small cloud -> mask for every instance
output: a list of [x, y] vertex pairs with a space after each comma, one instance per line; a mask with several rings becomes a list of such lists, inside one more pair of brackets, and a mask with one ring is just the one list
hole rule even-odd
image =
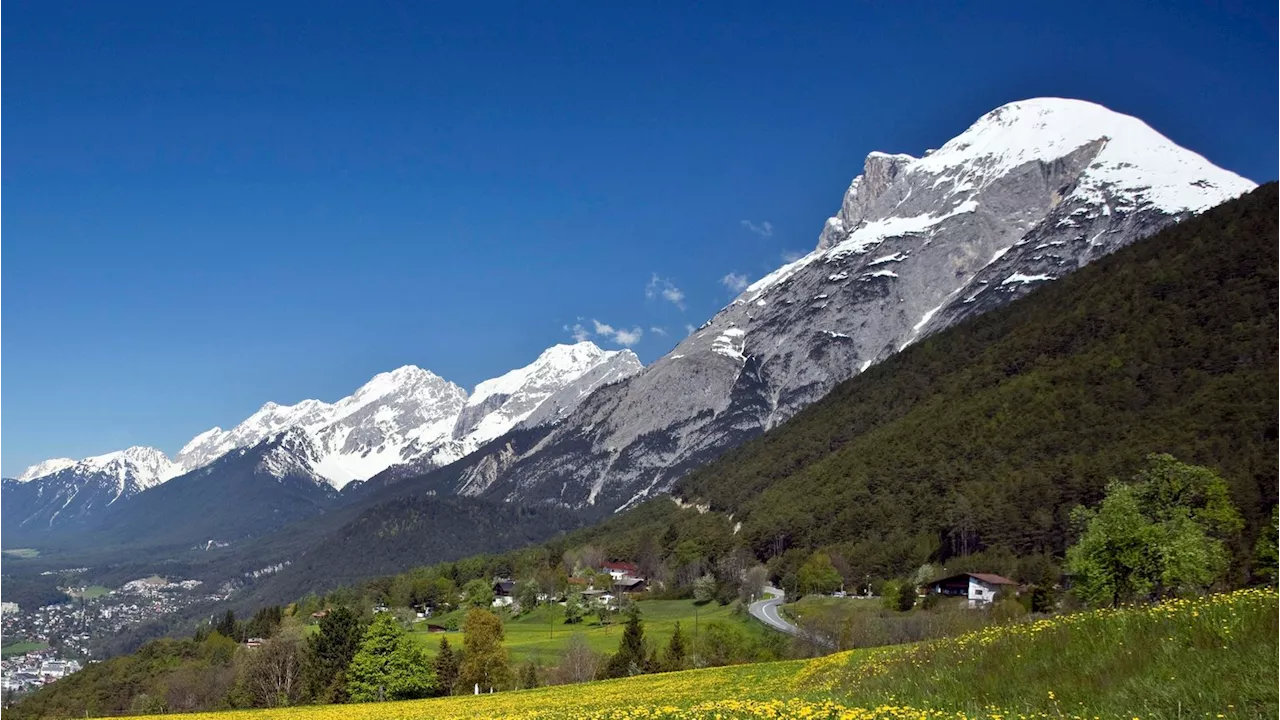
[[624, 347], [631, 347], [638, 343], [643, 335], [643, 328], [635, 327], [629, 330], [623, 328], [617, 329], [596, 319], [592, 319], [590, 329], [580, 322], [562, 327], [577, 342], [581, 342], [591, 339], [593, 336], [600, 340], [612, 342]]
[[652, 334], [664, 337], [668, 335], [666, 328], [656, 326], [652, 326], [649, 330]]
[[589, 340], [592, 333], [580, 323], [575, 323], [573, 326], [565, 325], [563, 329], [570, 333], [575, 342], [583, 342]]
[[695, 326], [691, 324], [685, 324], [686, 335], [692, 335], [696, 330]]
[[659, 277], [656, 273], [653, 273], [649, 282], [646, 286], [645, 293], [646, 298], [651, 299], [659, 297], [671, 303], [681, 310], [685, 309], [684, 300], [685, 294], [668, 279]]
[[763, 238], [772, 237], [774, 228], [769, 221], [763, 221], [759, 224], [744, 219], [740, 221], [741, 226], [751, 232]]
[[794, 262], [805, 256], [806, 252], [795, 250], [784, 250], [781, 256], [785, 263], [790, 263]]
[[621, 329], [614, 332], [613, 341], [624, 347], [631, 347], [639, 342], [643, 334], [643, 330], [638, 327], [629, 331]]
[[727, 289], [736, 294], [745, 290], [750, 284], [747, 277], [743, 274], [734, 272], [730, 272], [719, 280]]

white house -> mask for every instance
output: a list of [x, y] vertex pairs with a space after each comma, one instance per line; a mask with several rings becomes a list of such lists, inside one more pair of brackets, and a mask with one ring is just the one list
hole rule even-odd
[[493, 585], [494, 597], [492, 606], [496, 608], [510, 606], [514, 603], [515, 599], [514, 594], [515, 590], [513, 581], [505, 578], [500, 578], [495, 580]]
[[998, 592], [1016, 589], [1016, 582], [995, 574], [987, 573], [961, 573], [934, 581], [929, 586], [930, 592], [946, 596], [962, 596], [968, 598], [968, 606], [972, 608], [990, 603], [994, 600]]

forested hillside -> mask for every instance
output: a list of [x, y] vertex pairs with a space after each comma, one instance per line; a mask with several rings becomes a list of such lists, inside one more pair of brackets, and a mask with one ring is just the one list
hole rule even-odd
[[1069, 542], [1069, 509], [1098, 500], [1108, 477], [1128, 477], [1149, 453], [1169, 453], [1182, 460], [1215, 468], [1226, 478], [1249, 529], [1249, 542], [1277, 499], [1277, 187], [1273, 183], [1104, 258], [1013, 304], [931, 337], [846, 383], [789, 422], [687, 477], [677, 487], [678, 496], [733, 515], [749, 545], [763, 558], [791, 549], [839, 545], [856, 572], [885, 576], [923, 562], [994, 548], [1021, 556], [1040, 553], [1060, 555]]

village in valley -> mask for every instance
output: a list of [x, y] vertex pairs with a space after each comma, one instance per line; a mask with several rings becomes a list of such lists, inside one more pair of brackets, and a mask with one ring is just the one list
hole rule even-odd
[[225, 587], [213, 593], [200, 593], [202, 582], [194, 579], [176, 579], [152, 576], [133, 580], [114, 590], [99, 586], [68, 587], [64, 589], [70, 598], [67, 602], [48, 605], [29, 610], [10, 602], [4, 603], [1, 625], [4, 641], [4, 658], [0, 662], [0, 688], [6, 696], [28, 692], [72, 674], [96, 659], [95, 642], [147, 621], [174, 613], [197, 602], [226, 600], [231, 588]]

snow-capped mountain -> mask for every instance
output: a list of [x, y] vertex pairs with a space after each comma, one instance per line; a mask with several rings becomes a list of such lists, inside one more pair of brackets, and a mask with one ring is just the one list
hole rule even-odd
[[24, 482], [56, 473], [62, 470], [75, 465], [79, 461], [69, 458], [52, 458], [33, 465], [27, 468], [13, 479], [19, 482]]
[[[311, 438], [315, 448], [305, 454], [312, 471], [340, 490], [351, 481], [367, 479], [391, 466], [417, 461], [423, 468], [438, 467], [458, 459], [539, 411], [539, 417], [552, 421], [586, 395], [582, 380], [589, 377], [591, 387], [635, 372], [642, 366], [631, 351], [605, 351], [587, 341], [573, 345], [556, 345], [543, 352], [532, 364], [479, 384], [470, 396], [460, 387], [428, 371], [410, 365], [376, 376], [350, 396], [331, 404], [309, 399], [290, 407], [270, 403], [228, 432], [216, 427], [197, 436], [177, 454], [177, 463], [188, 470], [201, 467], [232, 449], [250, 446], [289, 428], [300, 428]], [[541, 408], [549, 400], [555, 410]]]
[[631, 351], [604, 351], [588, 341], [574, 345], [557, 345], [543, 352], [532, 364], [479, 384], [470, 398], [464, 389], [426, 370], [411, 365], [377, 375], [349, 396], [332, 403], [311, 399], [287, 406], [270, 402], [230, 430], [215, 427], [196, 436], [171, 460], [158, 449], [139, 447], [82, 460], [54, 459], [32, 466], [4, 486], [5, 520], [24, 527], [45, 527], [83, 516], [183, 475], [211, 469], [232, 452], [262, 447], [253, 472], [258, 477], [312, 479], [338, 490], [355, 480], [364, 480], [392, 466], [412, 462], [425, 470], [451, 462], [523, 422], [551, 422], [568, 412], [597, 386], [628, 376], [642, 367]]
[[[163, 483], [180, 473], [181, 469], [162, 452], [152, 447], [135, 446], [123, 450], [68, 463], [61, 459], [46, 461], [26, 470], [17, 480], [4, 482], [4, 520], [27, 528], [43, 527], [79, 520]], [[31, 475], [39, 470], [53, 468], [53, 472], [37, 476]]]
[[339, 493], [314, 468], [321, 458], [314, 437], [300, 426], [291, 426], [249, 446], [232, 449], [204, 467], [182, 475], [88, 517], [75, 529], [88, 531], [87, 539], [97, 543], [186, 547], [213, 539], [230, 542], [265, 533], [294, 521], [312, 517], [339, 504]]
[[305, 400], [290, 407], [269, 403], [228, 432], [216, 427], [195, 437], [177, 454], [177, 462], [187, 469], [202, 467], [232, 449], [250, 446], [289, 428], [302, 428], [313, 438], [315, 471], [338, 489], [353, 480], [364, 479], [391, 465], [411, 459], [405, 452], [410, 447], [434, 445], [448, 438], [454, 422], [466, 399], [465, 390], [428, 371], [412, 366], [405, 366], [393, 371], [379, 374], [351, 395], [331, 404], [316, 400]]
[[632, 377], [594, 393], [522, 455], [501, 442], [487, 457], [470, 457], [470, 470], [450, 474], [439, 491], [612, 510], [666, 489], [685, 472], [794, 415], [835, 386], [925, 336], [1011, 300], [1165, 226], [1248, 191], [1255, 185], [1176, 145], [1139, 120], [1083, 101], [1043, 98], [1008, 104], [985, 115], [960, 135], [921, 157], [872, 153], [844, 195], [839, 212], [825, 223], [814, 251], [760, 279], [671, 352]]

